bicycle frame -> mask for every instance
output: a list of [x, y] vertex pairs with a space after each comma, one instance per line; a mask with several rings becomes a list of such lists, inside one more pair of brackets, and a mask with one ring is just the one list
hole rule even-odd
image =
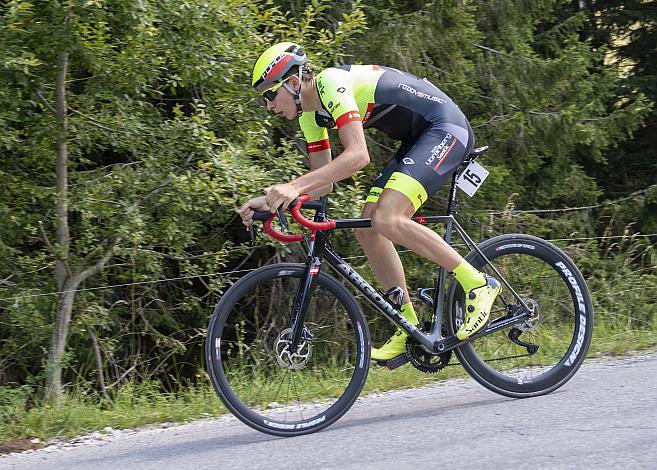
[[[484, 330], [463, 341], [457, 339], [455, 335], [445, 337], [442, 333], [442, 325], [445, 301], [446, 270], [440, 266], [433, 299], [434, 313], [431, 331], [426, 334], [403, 317], [398, 307], [382, 293], [373, 287], [333, 250], [325, 231], [314, 231], [309, 246], [309, 256], [304, 277], [297, 290], [290, 326], [293, 331], [291, 350], [296, 351], [301, 339], [312, 339], [310, 333], [304, 326], [305, 317], [315, 279], [321, 268], [322, 261], [326, 260], [328, 264], [358, 291], [362, 293], [375, 308], [405, 331], [429, 352], [435, 354], [446, 352], [475, 339], [509, 327], [528, 319], [530, 315], [530, 309], [496, 268], [477, 247], [475, 243], [455, 219], [457, 200], [457, 190], [456, 181], [460, 172], [456, 171], [453, 177], [447, 214], [443, 216], [412, 217], [414, 221], [423, 225], [427, 223], [445, 223], [444, 239], [450, 246], [454, 229], [471, 250], [475, 250], [497, 277], [513, 294], [523, 308], [524, 312], [511, 316], [507, 315], [491, 322]], [[347, 228], [371, 228], [371, 219], [359, 218], [357, 219], [334, 219], [336, 229]], [[326, 199], [322, 198], [322, 209], [317, 210], [315, 217], [316, 222], [326, 221]]]

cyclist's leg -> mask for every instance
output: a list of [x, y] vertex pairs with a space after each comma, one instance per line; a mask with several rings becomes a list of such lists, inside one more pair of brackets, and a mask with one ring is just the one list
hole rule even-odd
[[[355, 236], [362, 248], [374, 273], [384, 290], [394, 287], [400, 287], [404, 290], [403, 305], [411, 301], [407, 291], [403, 266], [398, 254], [390, 240], [371, 228], [361, 228], [355, 230]], [[382, 171], [378, 176], [367, 198], [361, 214], [362, 218], [371, 218], [376, 206], [376, 202], [388, 179], [398, 165], [394, 158], [387, 163]]]
[[[371, 228], [356, 229], [356, 237], [368, 258], [371, 267], [377, 279], [385, 290], [395, 287], [400, 287], [404, 290], [401, 313], [412, 323], [417, 324], [418, 320], [412, 305], [406, 284], [403, 266], [394, 245], [390, 240]], [[368, 196], [361, 215], [365, 218], [371, 218], [376, 209], [378, 198], [391, 174], [398, 166], [396, 159], [392, 159], [378, 176]], [[380, 348], [372, 348], [372, 359], [383, 361], [390, 359], [404, 352], [406, 337], [406, 332], [398, 328], [394, 335]], [[397, 158], [401, 158], [407, 149], [402, 145]]]
[[414, 146], [391, 173], [378, 199], [377, 208], [373, 217], [373, 228], [393, 242], [401, 244], [419, 254], [452, 271], [463, 262], [463, 258], [436, 233], [425, 226], [413, 222], [410, 218], [422, 205], [432, 195], [448, 180], [470, 151], [471, 145], [468, 130], [462, 129], [466, 133], [465, 144], [455, 137], [456, 132], [450, 132], [446, 130], [432, 127], [423, 133], [417, 140]]
[[379, 198], [376, 210], [373, 215], [373, 226], [375, 230], [393, 242], [404, 246], [453, 272], [459, 282], [469, 294], [466, 307], [468, 313], [462, 327], [457, 334], [460, 339], [464, 339], [482, 329], [488, 321], [491, 306], [500, 289], [496, 280], [487, 278], [468, 263], [434, 231], [414, 222], [410, 218], [426, 200], [428, 196], [434, 194], [443, 183], [447, 181], [469, 152], [472, 146], [471, 131], [468, 124], [466, 128], [461, 127], [466, 138], [459, 140], [451, 130], [459, 126], [450, 126], [449, 130], [438, 128], [430, 128], [420, 137], [411, 151], [392, 174]]
[[[387, 290], [393, 287], [401, 287], [404, 291], [402, 303], [405, 304], [409, 302], [410, 298], [408, 294], [405, 279], [404, 269], [398, 254], [394, 247], [393, 243], [387, 238], [370, 228], [361, 228], [356, 230], [355, 236], [361, 246], [376, 277], [383, 289]], [[368, 201], [363, 208], [361, 215], [364, 218], [370, 218], [375, 208], [376, 204]]]

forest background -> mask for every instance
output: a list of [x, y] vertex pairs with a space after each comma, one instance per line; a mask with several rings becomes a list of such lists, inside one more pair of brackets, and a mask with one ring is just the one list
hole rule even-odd
[[[255, 267], [280, 260], [303, 260], [302, 250], [260, 238], [253, 247], [234, 209], [267, 185], [287, 181], [307, 169], [306, 149], [296, 124], [269, 116], [250, 86], [250, 71], [258, 54], [272, 43], [288, 39], [304, 45], [315, 70], [342, 63], [373, 63], [397, 67], [433, 81], [457, 102], [471, 120], [478, 144], [491, 146], [481, 163], [492, 173], [475, 198], [462, 197], [460, 219], [477, 239], [518, 231], [551, 239], [573, 257], [586, 277], [594, 299], [597, 320], [592, 353], [608, 353], [655, 346], [657, 326], [657, 184], [657, 0], [526, 0], [396, 1], [386, 0], [301, 1], [191, 0], [0, 1], [0, 432], [0, 439], [74, 434], [91, 429], [206, 416], [223, 411], [204, 373], [203, 342], [208, 319], [221, 293], [236, 279]], [[331, 199], [334, 216], [356, 216], [377, 171], [393, 154], [397, 144], [376, 131], [366, 133], [372, 163], [365, 170], [339, 184]], [[403, 249], [403, 258], [411, 288], [429, 285], [433, 267]], [[342, 253], [367, 273], [367, 264], [351, 232], [333, 236]], [[379, 376], [376, 387], [394, 387], [419, 381], [407, 374]], [[392, 327], [366, 310], [374, 338], [384, 337]], [[422, 208], [422, 214], [437, 213], [444, 209], [444, 191]], [[340, 151], [337, 135], [332, 135], [334, 152]]]

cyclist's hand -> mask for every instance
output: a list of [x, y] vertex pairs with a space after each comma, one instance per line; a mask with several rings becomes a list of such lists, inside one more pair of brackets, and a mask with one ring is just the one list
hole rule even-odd
[[266, 202], [265, 196], [258, 196], [260, 197], [253, 198], [243, 204], [238, 210], [238, 212], [241, 218], [243, 223], [246, 227], [250, 227], [253, 223], [252, 218], [255, 210], [262, 211], [268, 211], [270, 210]]
[[264, 190], [266, 197], [266, 202], [272, 212], [278, 209], [284, 210], [288, 208], [288, 206], [295, 198], [299, 197], [299, 193], [292, 183], [285, 183], [283, 184], [279, 184], [269, 187]]

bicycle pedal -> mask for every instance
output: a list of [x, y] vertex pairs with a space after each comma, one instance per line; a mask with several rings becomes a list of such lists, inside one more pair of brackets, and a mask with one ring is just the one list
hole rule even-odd
[[409, 361], [405, 353], [402, 353], [386, 361], [374, 360], [375, 364], [380, 366], [385, 367], [390, 370], [393, 370], [405, 364]]

